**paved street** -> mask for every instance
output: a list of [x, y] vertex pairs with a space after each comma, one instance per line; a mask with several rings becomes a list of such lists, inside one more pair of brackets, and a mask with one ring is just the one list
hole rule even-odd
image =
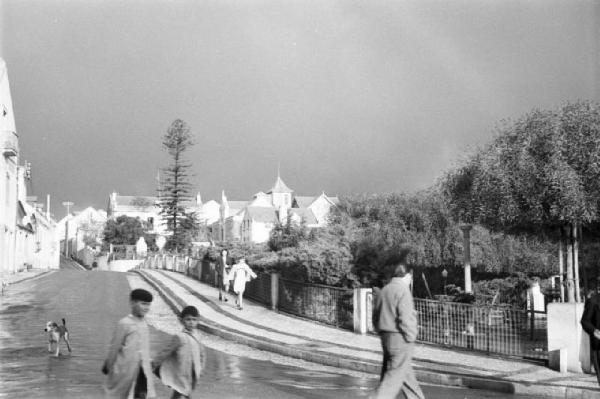
[[[100, 369], [116, 321], [128, 312], [128, 293], [130, 288], [126, 274], [120, 273], [63, 270], [12, 286], [6, 296], [0, 298], [0, 397], [21, 398], [102, 398], [101, 386], [103, 379]], [[377, 381], [373, 376], [347, 373], [343, 370], [327, 371], [304, 362], [292, 360], [285, 364], [275, 363], [263, 355], [256, 356], [247, 349], [236, 349], [235, 345], [207, 335], [206, 340], [209, 353], [208, 368], [201, 381], [198, 397], [209, 398], [317, 398], [366, 397]], [[57, 360], [47, 353], [46, 335], [43, 330], [47, 320], [59, 321], [62, 317], [66, 318], [73, 349], [71, 356], [65, 350]], [[516, 396], [445, 387], [425, 386], [424, 390], [428, 398], [517, 398]], [[151, 337], [153, 348], [163, 342], [166, 333], [153, 328]], [[157, 297], [154, 317], [168, 316], [165, 307]], [[158, 383], [158, 397], [168, 397], [169, 391]]]

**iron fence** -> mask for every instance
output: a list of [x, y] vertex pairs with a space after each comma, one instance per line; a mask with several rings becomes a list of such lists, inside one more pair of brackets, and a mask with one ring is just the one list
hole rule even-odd
[[415, 299], [415, 308], [418, 316], [419, 330], [418, 341], [444, 345], [497, 354], [544, 360], [548, 359], [547, 338], [547, 320], [545, 311], [530, 311], [498, 306], [484, 306], [423, 299]]
[[311, 319], [342, 328], [349, 329], [353, 329], [353, 290], [349, 289], [297, 282], [280, 278], [279, 283], [278, 308], [286, 312]]
[[215, 264], [204, 259], [202, 262], [201, 272], [198, 279], [202, 282], [214, 287], [218, 287], [220, 283], [218, 281], [216, 268]]
[[271, 274], [259, 274], [257, 277], [246, 284], [244, 295], [248, 298], [265, 305], [270, 306], [272, 305], [271, 292]]

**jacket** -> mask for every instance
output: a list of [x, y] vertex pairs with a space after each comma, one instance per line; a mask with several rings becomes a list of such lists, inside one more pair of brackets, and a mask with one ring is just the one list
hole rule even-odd
[[600, 341], [594, 335], [594, 329], [600, 329], [600, 294], [595, 294], [585, 302], [584, 311], [581, 319], [581, 323], [583, 330], [589, 334], [590, 338], [590, 348], [593, 350], [600, 350]]
[[396, 332], [401, 334], [406, 342], [410, 343], [415, 341], [417, 337], [418, 329], [417, 319], [412, 296], [408, 286], [402, 278], [398, 277], [394, 277], [386, 286], [381, 289], [374, 299], [372, 320], [374, 328], [379, 332]]
[[257, 276], [245, 262], [236, 264], [231, 268], [228, 279], [234, 281], [233, 285], [233, 289], [235, 293], [245, 292], [245, 286], [246, 282], [251, 280], [252, 278], [256, 278]]
[[197, 331], [190, 332], [186, 330], [175, 336], [173, 341], [166, 351], [166, 356], [162, 362], [157, 358], [160, 363], [160, 378], [163, 384], [186, 396], [190, 395], [195, 386], [194, 382], [198, 380], [204, 368], [206, 361], [206, 355], [204, 347], [201, 343], [199, 335]]
[[132, 398], [134, 385], [141, 367], [146, 375], [148, 398], [154, 398], [155, 394], [150, 363], [149, 334], [148, 325], [144, 319], [128, 315], [120, 320], [113, 335], [108, 354], [104, 365], [108, 372], [104, 387], [108, 397], [125, 399]]
[[224, 278], [224, 276], [227, 276], [228, 270], [231, 266], [231, 260], [229, 256], [226, 257], [225, 261], [223, 261], [223, 259], [222, 255], [219, 255], [218, 260], [217, 258], [216, 269], [217, 275], [221, 277], [222, 278]]

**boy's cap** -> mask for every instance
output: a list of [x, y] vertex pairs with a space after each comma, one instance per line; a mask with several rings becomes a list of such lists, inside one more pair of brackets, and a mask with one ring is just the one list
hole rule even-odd
[[134, 301], [151, 302], [152, 302], [153, 298], [152, 294], [149, 292], [143, 289], [135, 289], [131, 292], [130, 296], [130, 300]]
[[181, 311], [180, 316], [180, 318], [185, 318], [183, 317], [188, 316], [199, 317], [199, 313], [196, 307], [194, 306], [187, 306]]

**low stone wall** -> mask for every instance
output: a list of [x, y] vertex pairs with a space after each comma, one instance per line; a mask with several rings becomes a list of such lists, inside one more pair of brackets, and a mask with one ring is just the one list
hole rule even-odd
[[110, 262], [109, 262], [107, 266], [109, 271], [126, 272], [135, 268], [139, 266], [144, 263], [144, 260], [115, 260]]

